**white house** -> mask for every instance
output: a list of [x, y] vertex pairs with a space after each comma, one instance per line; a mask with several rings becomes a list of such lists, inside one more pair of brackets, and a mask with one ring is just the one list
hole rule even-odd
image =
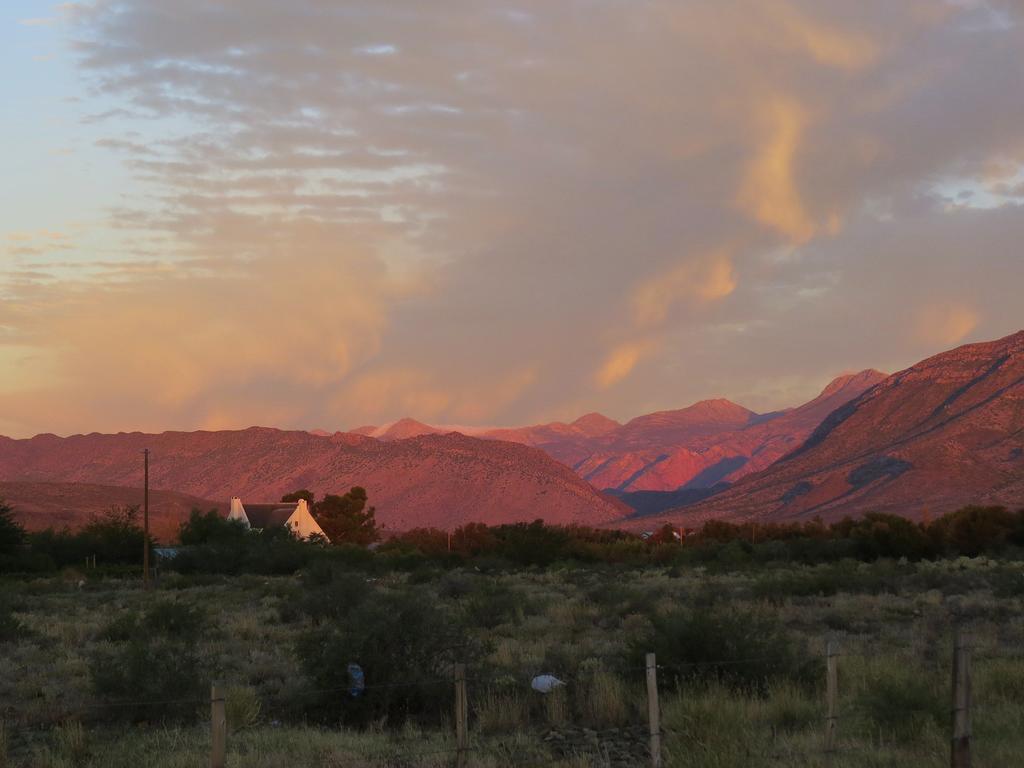
[[286, 526], [299, 538], [306, 539], [314, 535], [318, 535], [329, 541], [327, 536], [311, 514], [306, 499], [301, 499], [296, 502], [284, 502], [268, 504], [243, 504], [239, 497], [232, 497], [228, 519], [242, 521], [246, 527], [255, 530], [261, 530], [277, 526]]

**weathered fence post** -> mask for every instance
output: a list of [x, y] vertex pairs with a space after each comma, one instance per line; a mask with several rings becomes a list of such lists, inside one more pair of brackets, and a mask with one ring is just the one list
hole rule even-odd
[[956, 627], [954, 637], [952, 680], [952, 728], [951, 751], [951, 768], [971, 768], [971, 720], [970, 716], [971, 690], [970, 650], [964, 639], [962, 628]]
[[826, 704], [827, 710], [825, 732], [825, 751], [826, 761], [830, 762], [835, 751], [838, 726], [838, 676], [837, 672], [838, 644], [835, 640], [828, 640], [826, 647]]
[[227, 730], [224, 691], [216, 682], [211, 687], [211, 759], [210, 764], [211, 768], [226, 768], [226, 731]]
[[456, 664], [454, 668], [455, 682], [455, 717], [457, 752], [456, 764], [459, 768], [463, 768], [467, 765], [468, 741], [468, 707], [465, 666], [464, 664]]
[[658, 695], [656, 657], [654, 653], [647, 653], [646, 658], [646, 673], [649, 725], [649, 731], [651, 762], [652, 768], [660, 768], [662, 764], [661, 745], [660, 709]]

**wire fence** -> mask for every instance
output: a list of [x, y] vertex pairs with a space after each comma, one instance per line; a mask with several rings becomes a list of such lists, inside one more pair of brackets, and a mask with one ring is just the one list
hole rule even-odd
[[[408, 760], [449, 755], [457, 766], [473, 765], [470, 754], [501, 753], [510, 758], [529, 737], [543, 741], [553, 752], [587, 751], [601, 760], [594, 765], [649, 764], [657, 768], [663, 765], [665, 743], [683, 736], [676, 728], [662, 724], [658, 679], [686, 675], [698, 670], [725, 670], [746, 665], [768, 665], [792, 662], [792, 656], [774, 655], [658, 663], [652, 652], [643, 663], [602, 664], [561, 676], [548, 692], [535, 692], [538, 700], [558, 695], [564, 686], [584, 681], [598, 671], [616, 673], [638, 688], [643, 682], [647, 700], [632, 702], [631, 711], [647, 715], [601, 729], [592, 723], [573, 723], [567, 716], [546, 725], [547, 732], [527, 734], [523, 728], [503, 731], [479, 728], [479, 712], [475, 722], [470, 717], [469, 695], [514, 682], [522, 687], [541, 672], [537, 667], [495, 671], [456, 665], [444, 675], [409, 681], [364, 682], [356, 693], [362, 698], [381, 692], [409, 689], [453, 693], [455, 702], [448, 729], [410, 733], [386, 731], [386, 746], [379, 756], [391, 760]], [[780, 760], [813, 754], [829, 760], [834, 756], [871, 752], [886, 745], [884, 733], [863, 730], [876, 713], [864, 703], [841, 697], [838, 672], [845, 659], [859, 659], [869, 662], [878, 654], [871, 649], [841, 648], [833, 641], [825, 647], [824, 699], [820, 714], [821, 743], [811, 748], [782, 743], [777, 723], [767, 720], [746, 723], [764, 733], [764, 751]], [[971, 663], [976, 647], [968, 643], [959, 629], [952, 642], [950, 687], [946, 703], [917, 707], [905, 702], [897, 704], [901, 715], [933, 716], [944, 709], [949, 718], [952, 768], [969, 767], [973, 730], [970, 716], [984, 714], [985, 708], [974, 706], [971, 697]], [[210, 695], [108, 701], [70, 706], [60, 719], [80, 720], [101, 711], [170, 707], [210, 708], [211, 768], [225, 768], [232, 723], [228, 722], [224, 689], [213, 683]], [[352, 684], [309, 688], [285, 694], [258, 697], [260, 706], [294, 705], [299, 700], [310, 702], [333, 696], [353, 699]], [[972, 660], [987, 662], [1020, 658], [988, 649]]]

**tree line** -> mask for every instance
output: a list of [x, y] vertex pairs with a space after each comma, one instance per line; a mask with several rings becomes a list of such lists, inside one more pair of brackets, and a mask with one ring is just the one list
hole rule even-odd
[[[380, 529], [364, 488], [355, 487], [343, 495], [327, 494], [317, 501], [307, 489], [285, 495], [285, 502], [304, 498], [332, 543], [321, 540], [300, 541], [285, 527], [255, 532], [215, 511], [194, 510], [179, 530], [180, 549], [163, 567], [183, 572], [258, 573], [292, 573], [319, 559], [337, 559], [368, 568], [412, 570], [426, 562], [449, 568], [472, 563], [483, 568], [547, 566], [560, 563], [594, 563], [679, 566], [698, 565], [734, 568], [776, 562], [813, 564], [850, 560], [906, 559], [912, 561], [984, 555], [1024, 559], [1024, 510], [1013, 511], [1001, 506], [969, 506], [933, 520], [916, 522], [895, 515], [872, 513], [827, 524], [819, 519], [790, 523], [709, 521], [696, 531], [665, 525], [647, 534], [575, 525], [549, 525], [540, 520], [494, 526], [472, 522], [449, 531], [424, 527], [397, 533]], [[140, 563], [144, 538], [137, 507], [113, 507], [77, 531], [50, 529], [28, 533], [15, 521], [12, 508], [0, 502], [0, 572], [43, 572], [84, 564], [89, 557], [105, 568], [133, 570]]]

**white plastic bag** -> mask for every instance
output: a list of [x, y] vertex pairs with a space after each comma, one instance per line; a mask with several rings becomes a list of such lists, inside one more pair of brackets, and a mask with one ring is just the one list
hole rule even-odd
[[545, 694], [552, 692], [555, 688], [566, 685], [565, 683], [552, 675], [538, 675], [533, 678], [531, 682], [531, 688], [536, 691]]

